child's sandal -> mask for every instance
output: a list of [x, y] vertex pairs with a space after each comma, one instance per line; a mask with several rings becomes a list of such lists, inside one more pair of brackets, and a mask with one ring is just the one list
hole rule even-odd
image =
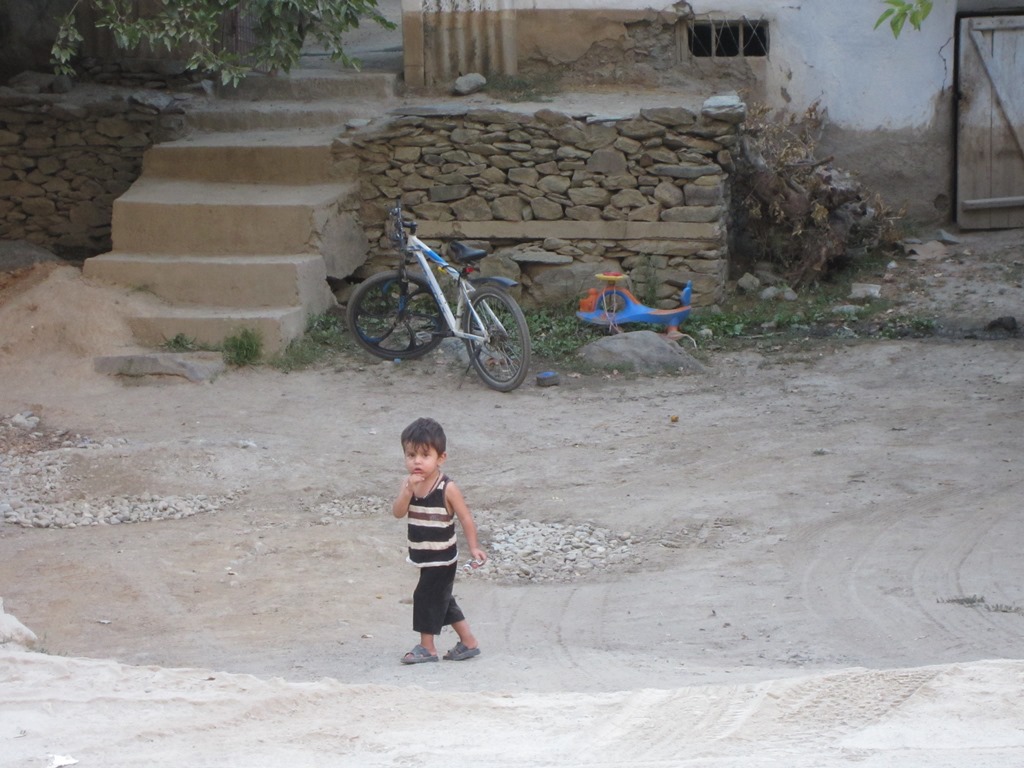
[[469, 648], [460, 641], [442, 657], [446, 660], [453, 660], [457, 661], [464, 660], [477, 656], [481, 653], [479, 647], [475, 648]]
[[412, 650], [405, 654], [401, 661], [404, 664], [417, 664], [427, 662], [438, 662], [438, 656], [431, 654], [421, 645], [416, 645]]

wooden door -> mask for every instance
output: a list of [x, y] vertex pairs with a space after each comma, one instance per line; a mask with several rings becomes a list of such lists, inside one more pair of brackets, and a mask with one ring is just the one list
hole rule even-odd
[[961, 21], [959, 47], [959, 114], [957, 144], [957, 221], [961, 227], [975, 229], [1024, 227], [1024, 16], [966, 17]]

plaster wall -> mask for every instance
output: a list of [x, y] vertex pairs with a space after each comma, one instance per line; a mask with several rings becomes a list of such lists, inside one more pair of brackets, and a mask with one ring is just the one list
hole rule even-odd
[[[701, 97], [708, 92], [736, 89], [749, 102], [798, 116], [813, 106], [824, 120], [821, 151], [835, 156], [837, 162], [885, 193], [888, 203], [904, 207], [918, 222], [950, 220], [955, 138], [954, 109], [956, 14], [1024, 11], [1024, 0], [941, 0], [919, 31], [907, 26], [896, 40], [885, 25], [875, 30], [875, 22], [886, 6], [881, 2], [838, 0], [700, 0], [672, 3], [653, 0], [403, 0], [403, 7], [414, 24], [428, 7], [436, 14], [461, 14], [475, 9], [502, 10], [511, 18], [518, 70], [525, 73], [546, 67], [643, 86], [675, 87], [681, 93]], [[716, 59], [690, 57], [683, 36], [671, 30], [690, 17], [701, 19], [757, 19], [769, 23], [769, 56], [763, 57]]]
[[[593, 40], [613, 38], [617, 33], [609, 27], [631, 16], [658, 11], [670, 14], [689, 10], [699, 18], [746, 18], [767, 20], [770, 32], [770, 53], [759, 76], [764, 79], [759, 90], [769, 106], [799, 113], [816, 103], [827, 112], [831, 122], [844, 129], [859, 129], [923, 127], [934, 118], [936, 98], [953, 83], [953, 32], [956, 7], [953, 3], [938, 3], [921, 31], [908, 30], [896, 41], [887, 29], [874, 30], [874, 23], [884, 6], [878, 3], [837, 0], [810, 0], [782, 2], [767, 0], [698, 0], [679, 6], [639, 0], [520, 0], [517, 13], [520, 39], [532, 44], [543, 30], [573, 29], [572, 36], [563, 34], [560, 49], [563, 60]], [[546, 45], [558, 46], [557, 37], [550, 37]], [[578, 23], [571, 21], [571, 14], [584, 15]], [[601, 21], [582, 20], [591, 14]], [[721, 66], [734, 66], [734, 62], [722, 61]]]

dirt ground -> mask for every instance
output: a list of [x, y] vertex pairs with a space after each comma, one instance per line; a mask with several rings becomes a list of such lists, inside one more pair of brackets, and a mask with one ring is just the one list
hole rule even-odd
[[[61, 529], [29, 529], [0, 523], [0, 593], [5, 609], [38, 634], [40, 655], [1, 650], [0, 675], [10, 696], [0, 732], [0, 765], [36, 766], [53, 752], [93, 765], [441, 765], [446, 754], [424, 748], [425, 725], [402, 713], [410, 707], [436, 708], [458, 755], [504, 765], [841, 765], [1004, 766], [1024, 759], [1020, 716], [1024, 675], [1024, 517], [1024, 339], [961, 338], [771, 345], [708, 354], [708, 373], [640, 378], [618, 375], [563, 376], [561, 385], [496, 394], [437, 355], [401, 366], [358, 356], [337, 365], [287, 374], [266, 368], [230, 371], [206, 385], [175, 378], [124, 380], [93, 373], [92, 358], [131, 345], [122, 318], [137, 298], [84, 280], [73, 267], [23, 272], [0, 287], [0, 416], [33, 411], [42, 434], [66, 430], [105, 445], [102, 449], [72, 450], [62, 482], [69, 497], [94, 501], [135, 494], [205, 494], [224, 499], [220, 511], [183, 520]], [[461, 484], [488, 546], [490, 532], [508, 522], [587, 523], [629, 534], [642, 563], [605, 568], [564, 583], [505, 583], [479, 575], [460, 577], [456, 591], [485, 652], [472, 662], [403, 666], [397, 660], [412, 644], [410, 595], [416, 574], [404, 561], [403, 528], [387, 507], [404, 472], [397, 435], [421, 414], [436, 417], [450, 434], [448, 472]], [[967, 328], [1007, 314], [1024, 320], [1024, 243], [1019, 232], [968, 235], [946, 256], [918, 261], [900, 257], [881, 283], [904, 311], [949, 311]]]

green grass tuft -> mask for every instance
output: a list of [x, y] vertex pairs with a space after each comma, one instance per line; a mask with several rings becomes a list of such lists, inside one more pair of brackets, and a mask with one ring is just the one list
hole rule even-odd
[[178, 333], [172, 338], [165, 341], [162, 346], [166, 350], [172, 352], [188, 352], [197, 351], [201, 348], [193, 337], [189, 337], [182, 333]]
[[331, 312], [309, 317], [305, 334], [291, 343], [282, 354], [273, 359], [270, 364], [279, 370], [286, 372], [308, 368], [322, 362], [347, 346], [348, 338], [340, 316]]
[[259, 331], [250, 328], [246, 328], [235, 334], [224, 339], [222, 346], [222, 353], [225, 362], [229, 365], [237, 367], [252, 365], [260, 361], [263, 351], [263, 340]]
[[579, 349], [589, 343], [607, 334], [604, 330], [596, 326], [585, 323], [575, 316], [575, 304], [571, 307], [567, 306], [560, 309], [544, 308], [527, 311], [525, 314], [530, 332], [532, 351], [538, 358], [552, 362], [565, 362], [576, 355]]

